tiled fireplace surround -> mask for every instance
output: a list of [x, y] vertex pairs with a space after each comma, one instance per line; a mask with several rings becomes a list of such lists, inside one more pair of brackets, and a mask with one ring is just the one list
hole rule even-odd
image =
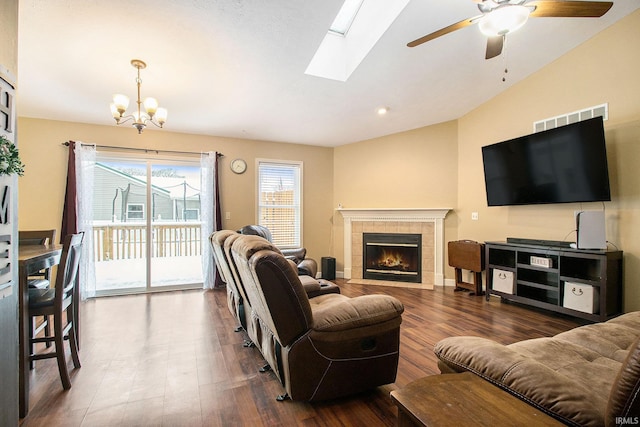
[[[444, 285], [444, 218], [450, 209], [374, 209], [343, 208], [338, 210], [344, 218], [344, 279], [363, 280], [362, 264], [363, 260], [363, 233], [409, 233], [422, 235], [422, 282], [419, 286], [425, 289], [433, 289], [434, 285]], [[400, 282], [384, 282], [397, 284], [402, 287], [407, 285]]]

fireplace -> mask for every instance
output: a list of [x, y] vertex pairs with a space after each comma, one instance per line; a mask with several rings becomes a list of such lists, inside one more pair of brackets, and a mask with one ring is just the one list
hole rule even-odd
[[[394, 283], [398, 286], [413, 287], [424, 289], [433, 289], [435, 285], [443, 286], [445, 284], [444, 273], [444, 219], [450, 209], [444, 208], [339, 208], [338, 211], [344, 219], [344, 254], [343, 277], [355, 283], [373, 284], [380, 283]], [[420, 234], [422, 242], [421, 253], [421, 283], [391, 281], [387, 279], [382, 280], [368, 279], [363, 279], [363, 233], [407, 233]]]
[[422, 279], [422, 234], [388, 233], [363, 233], [363, 278], [368, 279], [420, 283]]

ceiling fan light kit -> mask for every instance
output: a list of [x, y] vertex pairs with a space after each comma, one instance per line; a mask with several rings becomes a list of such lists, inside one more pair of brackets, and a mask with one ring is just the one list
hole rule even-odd
[[487, 37], [503, 36], [520, 28], [527, 22], [530, 11], [528, 7], [520, 5], [514, 5], [508, 4], [499, 7], [486, 14], [478, 23], [480, 31]]
[[506, 34], [515, 31], [526, 23], [529, 17], [536, 18], [595, 18], [603, 16], [612, 6], [614, 2], [606, 1], [554, 0], [472, 0], [478, 7], [482, 15], [466, 19], [450, 25], [412, 41], [407, 44], [408, 47], [415, 47], [436, 38], [477, 23], [481, 32], [488, 37], [486, 59], [501, 55]]

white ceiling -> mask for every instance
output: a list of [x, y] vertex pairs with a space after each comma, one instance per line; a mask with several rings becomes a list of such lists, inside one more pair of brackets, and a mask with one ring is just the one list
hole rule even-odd
[[[415, 48], [406, 48], [406, 43], [442, 27], [479, 14], [473, 0], [412, 0], [345, 83], [303, 74], [340, 7], [343, 0], [304, 1], [300, 0], [20, 0], [18, 83], [18, 110], [20, 116], [115, 126], [108, 107], [113, 93], [123, 93], [135, 100], [135, 70], [129, 63], [134, 57], [144, 60], [148, 66], [142, 73], [142, 97], [153, 96], [170, 111], [165, 129], [169, 131], [327, 146], [336, 146], [459, 118], [640, 7], [638, 0], [615, 0], [612, 9], [601, 19], [532, 18], [523, 28], [508, 36], [505, 55], [485, 61], [485, 40], [476, 27], [465, 28]], [[375, 110], [382, 105], [390, 108], [388, 115], [379, 117]], [[502, 81], [506, 57], [509, 71], [506, 82]]]

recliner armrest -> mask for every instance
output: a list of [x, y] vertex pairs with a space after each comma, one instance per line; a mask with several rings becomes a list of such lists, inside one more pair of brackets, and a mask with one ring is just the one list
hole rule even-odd
[[312, 329], [316, 331], [325, 332], [343, 331], [386, 322], [400, 317], [405, 308], [400, 301], [393, 297], [385, 295], [368, 295], [350, 298], [340, 294], [330, 294], [319, 296], [310, 300], [313, 314], [313, 322]]
[[315, 279], [310, 276], [306, 275], [299, 275], [298, 277], [308, 297], [309, 298], [313, 298], [321, 295], [333, 293], [340, 294], [340, 288], [335, 283], [322, 279]]
[[320, 291], [321, 287], [320, 283], [315, 279], [309, 276], [305, 275], [301, 275], [300, 274], [299, 279], [307, 295], [309, 295], [310, 291], [311, 293]]
[[303, 260], [297, 264], [297, 268], [299, 275], [307, 275], [312, 277], [316, 277], [317, 273], [317, 264], [315, 260], [308, 258]]
[[297, 266], [299, 276], [300, 275], [307, 275], [315, 278], [317, 274], [318, 269], [316, 261], [310, 258], [306, 258], [306, 248], [291, 248], [287, 249], [281, 249], [282, 254], [288, 259], [293, 261]]

